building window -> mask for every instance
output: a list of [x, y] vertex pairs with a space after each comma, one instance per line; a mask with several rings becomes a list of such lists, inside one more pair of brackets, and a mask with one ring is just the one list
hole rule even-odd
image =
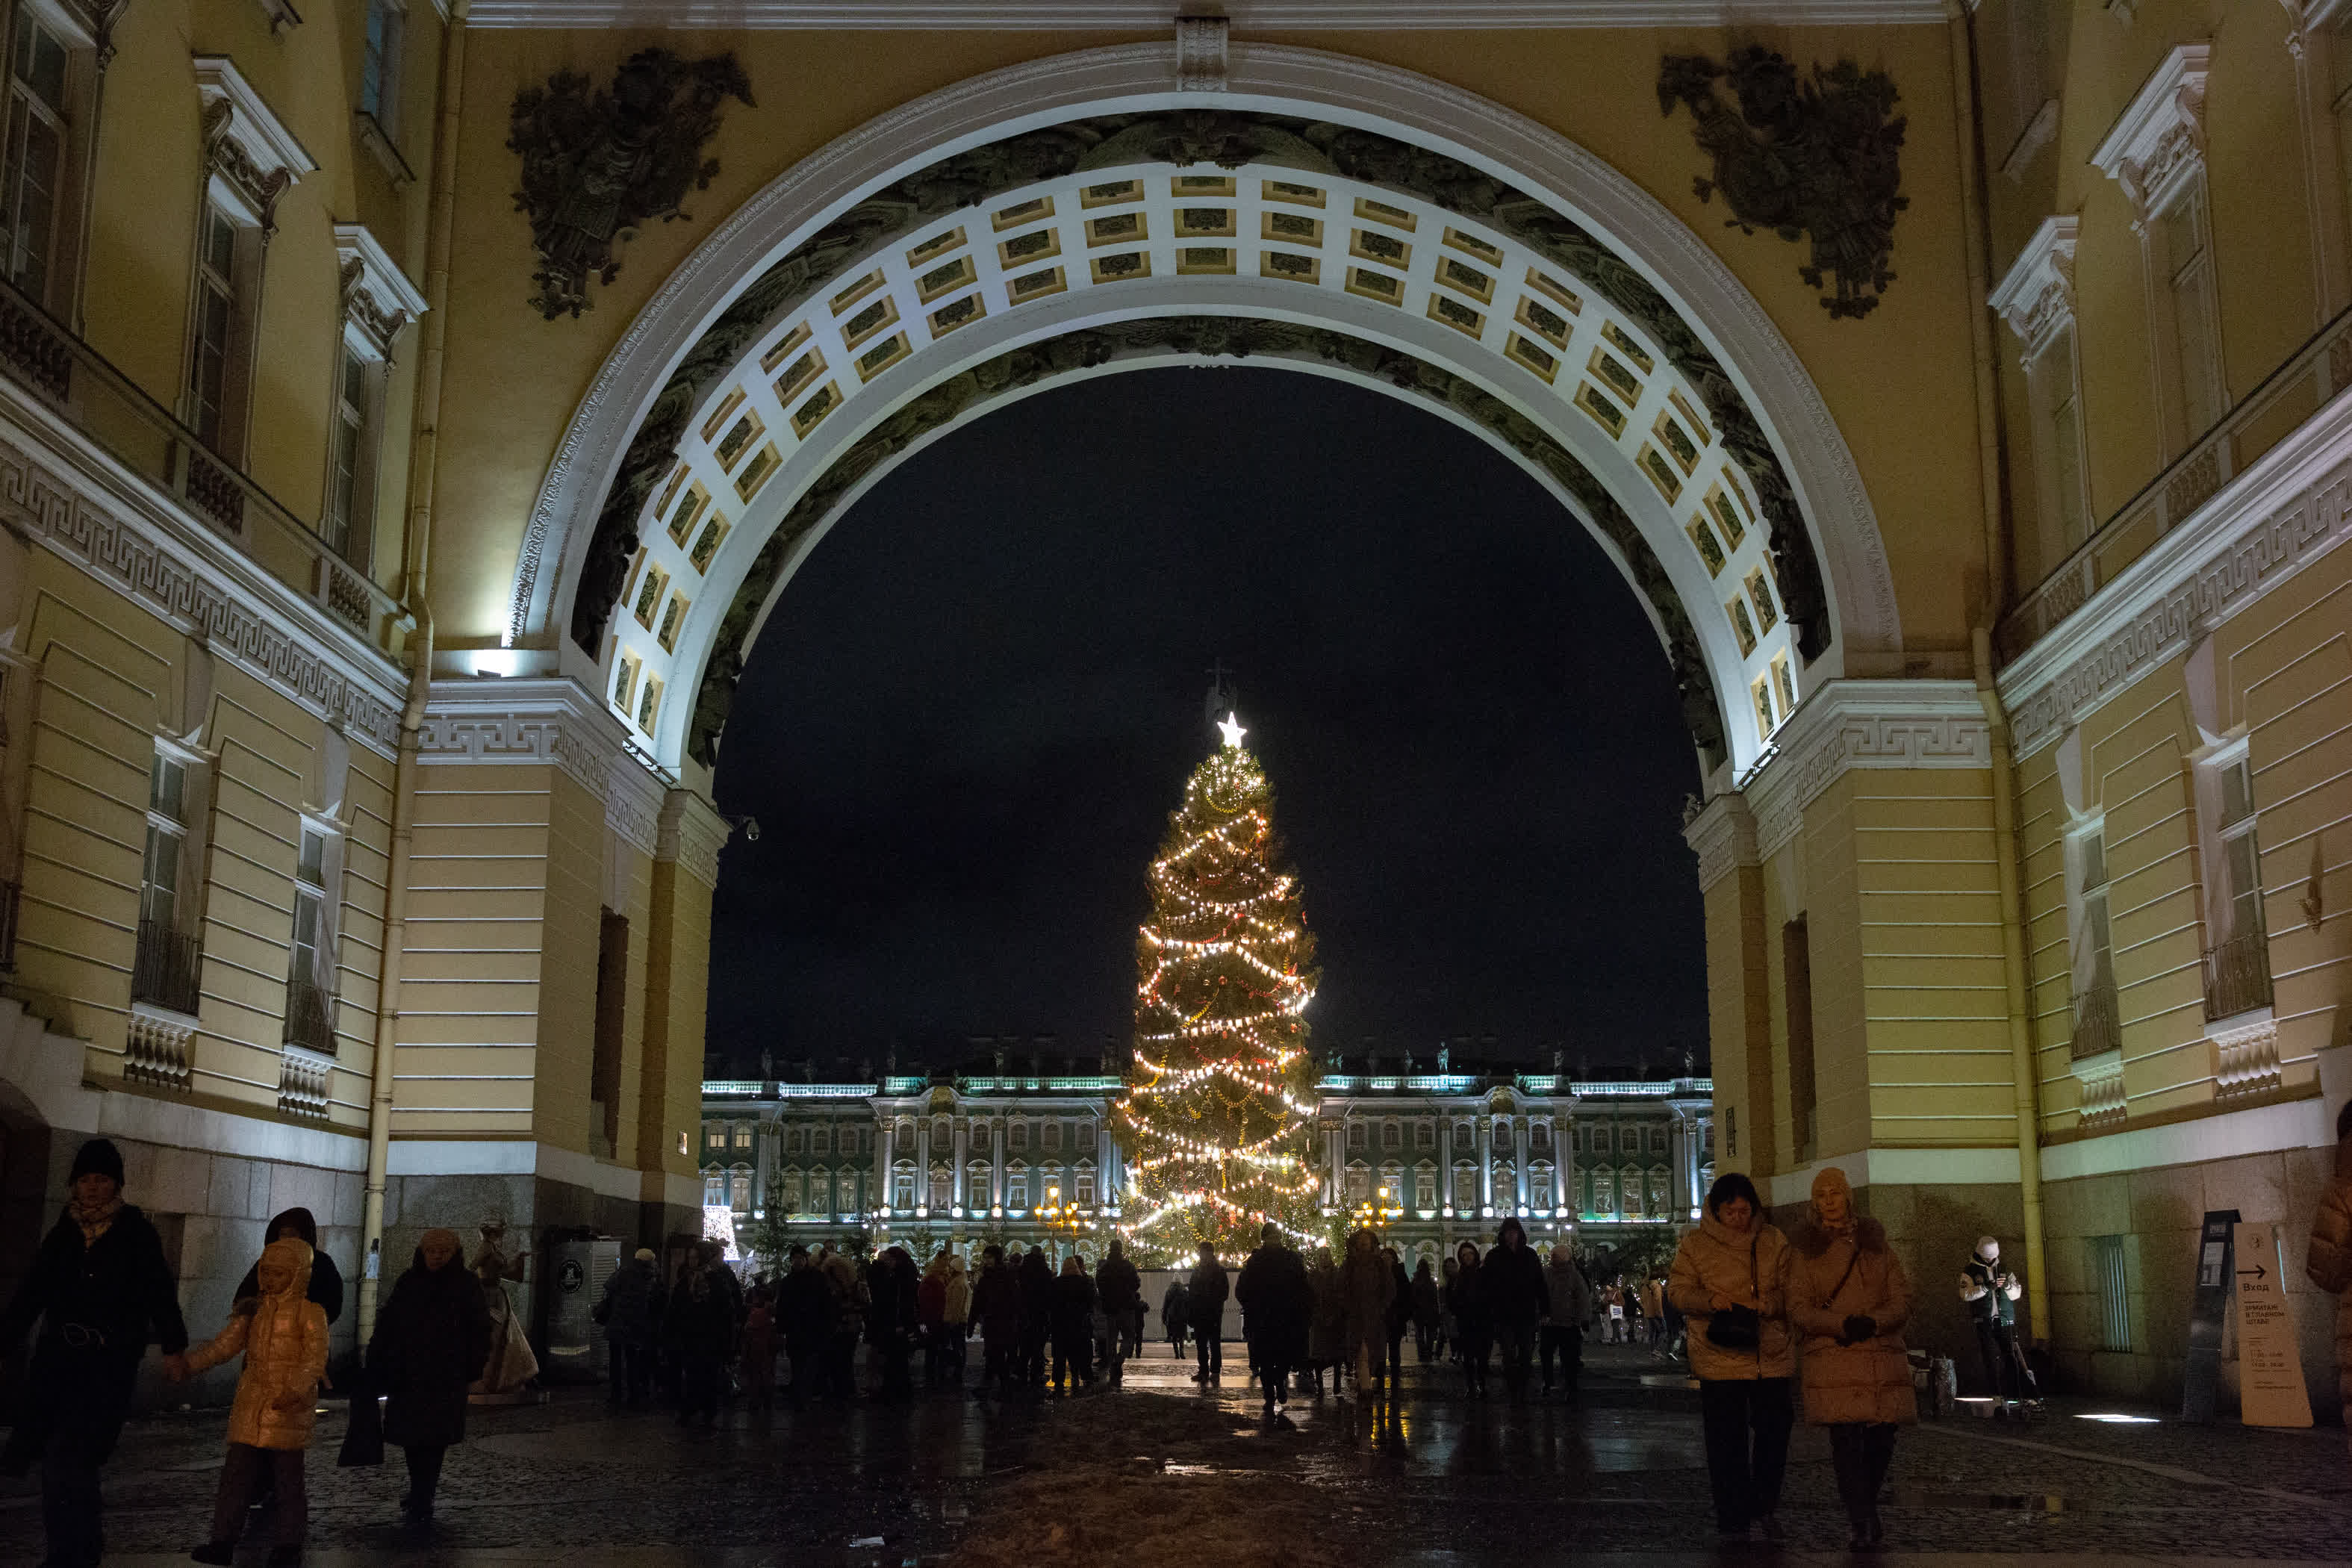
[[810, 1136], [811, 1152], [821, 1155], [831, 1152], [831, 1130], [825, 1126], [819, 1126], [811, 1130]]
[[1016, 1169], [1007, 1173], [1006, 1206], [1017, 1210], [1025, 1210], [1028, 1206], [1028, 1176], [1025, 1170]]
[[1381, 1140], [1383, 1150], [1393, 1150], [1402, 1147], [1402, 1129], [1399, 1122], [1391, 1119], [1383, 1123]]
[[1048, 1151], [1059, 1151], [1063, 1146], [1063, 1128], [1059, 1121], [1049, 1121], [1044, 1123], [1042, 1148]]
[[2213, 270], [2205, 182], [2200, 173], [2149, 226], [2168, 285], [2175, 395], [2183, 424], [2183, 446], [2193, 442], [2218, 423], [2227, 407], [2221, 353], [2218, 300]]
[[783, 1152], [789, 1154], [799, 1154], [802, 1151], [803, 1135], [801, 1129], [796, 1125], [787, 1125], [782, 1131], [782, 1142]]
[[2207, 921], [2210, 944], [2204, 955], [2205, 1013], [2208, 1019], [2222, 1019], [2271, 1004], [2272, 992], [2263, 902], [2260, 855], [2249, 756], [2242, 743], [2199, 769], [2200, 819], [2210, 826], [2206, 837], [2206, 862], [2214, 868], [2208, 890]]
[[2089, 537], [2090, 524], [2075, 331], [2071, 321], [2054, 330], [2047, 344], [2026, 363], [2036, 437], [2034, 444], [2038, 486], [2046, 512], [2055, 526], [2059, 553], [2069, 552]]
[[207, 204], [201, 219], [194, 302], [194, 331], [186, 386], [187, 422], [199, 438], [215, 452], [228, 453], [235, 445], [241, 421], [234, 416], [234, 402], [241, 392], [245, 326], [242, 294], [240, 227], [218, 205]]
[[1415, 1208], [1424, 1212], [1433, 1211], [1436, 1207], [1436, 1179], [1434, 1170], [1424, 1165], [1417, 1171], [1415, 1176], [1414, 1199]]
[[360, 98], [360, 110], [373, 118], [389, 137], [398, 135], [400, 74], [405, 20], [404, 8], [389, 0], [368, 0]]
[[1664, 1167], [1654, 1167], [1647, 1174], [1647, 1213], [1653, 1217], [1668, 1217], [1669, 1174]]
[[724, 1206], [727, 1202], [725, 1177], [714, 1172], [706, 1175], [703, 1202], [706, 1207]]
[[1454, 1169], [1453, 1206], [1459, 1211], [1474, 1211], [1477, 1206], [1477, 1173], [1475, 1166], [1468, 1163], [1458, 1163]]
[[1435, 1127], [1431, 1121], [1423, 1121], [1417, 1123], [1416, 1137], [1416, 1148], [1422, 1151], [1430, 1151], [1435, 1147]]
[[1351, 1121], [1347, 1128], [1346, 1147], [1351, 1152], [1362, 1152], [1367, 1146], [1367, 1132], [1364, 1124], [1359, 1121]]
[[5, 172], [0, 177], [0, 221], [5, 225], [5, 264], [9, 280], [37, 303], [56, 310], [63, 301], [51, 290], [61, 280], [59, 263], [71, 242], [68, 155], [72, 142], [69, 98], [74, 50], [26, 4], [16, 6]]
[[1026, 1150], [1028, 1146], [1028, 1122], [1021, 1121], [1016, 1121], [1010, 1123], [1009, 1146], [1015, 1150]]
[[1550, 1146], [1550, 1129], [1548, 1123], [1537, 1122], [1530, 1127], [1530, 1150], [1538, 1152], [1549, 1152]]
[[202, 862], [192, 839], [192, 824], [201, 819], [201, 771], [192, 758], [158, 743], [152, 760], [140, 911], [131, 992], [132, 997], [190, 1015], [197, 1010], [201, 948], [191, 930], [195, 922], [194, 868]]
[[1095, 1173], [1089, 1169], [1080, 1169], [1076, 1175], [1076, 1202], [1081, 1205], [1092, 1205], [1095, 1201], [1096, 1181]]
[[976, 1162], [967, 1165], [965, 1176], [965, 1202], [967, 1206], [984, 1207], [989, 1204], [990, 1180], [991, 1176], [990, 1168], [986, 1163]]
[[1090, 1121], [1077, 1124], [1077, 1147], [1083, 1151], [1091, 1151], [1097, 1147], [1097, 1128]]
[[2130, 1320], [2126, 1237], [2119, 1235], [2089, 1237], [2090, 1273], [2100, 1308], [2101, 1350], [2128, 1353], [2133, 1348]]
[[2074, 987], [2074, 1033], [2071, 1054], [2076, 1060], [2120, 1048], [2119, 1011], [2109, 924], [2109, 874], [2105, 858], [2103, 819], [2072, 835], [2068, 869], [2075, 889], [2070, 944]]
[[1593, 1179], [1591, 1213], [1601, 1217], [1613, 1217], [1615, 1214], [1615, 1180], [1613, 1173], [1606, 1171], [1594, 1172]]
[[751, 1176], [748, 1173], [740, 1172], [731, 1177], [731, 1206], [738, 1211], [749, 1211], [751, 1201]]
[[325, 1055], [333, 1051], [333, 955], [330, 933], [331, 907], [326, 892], [340, 836], [305, 820], [300, 829], [295, 876], [285, 1040]]
[[1361, 1165], [1351, 1165], [1346, 1170], [1345, 1196], [1349, 1203], [1361, 1203], [1369, 1200], [1370, 1194], [1370, 1173], [1368, 1167]]
[[754, 1126], [749, 1122], [737, 1122], [733, 1130], [733, 1144], [737, 1150], [748, 1150], [753, 1146], [754, 1137]]
[[896, 1171], [894, 1178], [892, 1206], [902, 1210], [912, 1209], [916, 1203], [916, 1173], [910, 1166], [901, 1166]]
[[341, 349], [333, 419], [328, 493], [322, 516], [321, 537], [331, 549], [354, 562], [365, 556], [374, 509], [377, 443], [376, 433], [380, 395], [376, 367], [346, 343]]

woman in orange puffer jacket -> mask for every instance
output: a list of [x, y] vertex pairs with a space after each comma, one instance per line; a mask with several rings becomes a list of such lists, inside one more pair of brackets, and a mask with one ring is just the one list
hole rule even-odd
[[1827, 1167], [1813, 1181], [1811, 1221], [1793, 1237], [1785, 1283], [1785, 1300], [1790, 1324], [1801, 1337], [1803, 1404], [1808, 1423], [1829, 1427], [1834, 1470], [1852, 1528], [1853, 1551], [1875, 1550], [1885, 1538], [1876, 1506], [1891, 1460], [1896, 1426], [1916, 1422], [1916, 1405], [1902, 1332], [1912, 1305], [1907, 1278], [1879, 1221], [1855, 1213], [1849, 1182], [1840, 1168]]
[[275, 1537], [268, 1561], [276, 1568], [299, 1563], [308, 1526], [304, 1460], [314, 1426], [314, 1398], [327, 1368], [328, 1324], [323, 1308], [307, 1299], [313, 1252], [305, 1242], [290, 1237], [271, 1242], [264, 1250], [257, 1273], [260, 1295], [239, 1301], [224, 1331], [207, 1344], [191, 1350], [186, 1356], [188, 1373], [199, 1372], [243, 1353], [246, 1359], [234, 1398], [228, 1426], [228, 1451], [218, 1490], [210, 1540], [190, 1554], [199, 1563], [229, 1563], [249, 1502], [266, 1475], [275, 1478]]

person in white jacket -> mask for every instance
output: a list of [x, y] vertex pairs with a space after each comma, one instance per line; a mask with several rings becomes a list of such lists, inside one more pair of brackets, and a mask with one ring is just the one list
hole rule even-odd
[[1989, 1236], [1979, 1238], [1970, 1258], [1958, 1276], [1958, 1295], [1971, 1311], [1989, 1393], [2007, 1404], [2030, 1396], [2030, 1375], [2014, 1343], [2015, 1304], [2022, 1295], [2022, 1284], [2014, 1272], [2001, 1268], [1999, 1240]]

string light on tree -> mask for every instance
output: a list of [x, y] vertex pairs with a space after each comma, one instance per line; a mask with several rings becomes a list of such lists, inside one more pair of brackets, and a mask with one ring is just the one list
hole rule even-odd
[[1149, 875], [1153, 912], [1139, 932], [1135, 1067], [1118, 1110], [1131, 1152], [1130, 1176], [1144, 1212], [1129, 1228], [1142, 1250], [1173, 1258], [1190, 1257], [1204, 1240], [1229, 1259], [1248, 1251], [1269, 1219], [1301, 1241], [1317, 1236], [1319, 1183], [1310, 1163], [1311, 1077], [1304, 1010], [1315, 992], [1314, 942], [1304, 924], [1299, 888], [1274, 829], [1272, 791], [1259, 763], [1241, 745], [1246, 731], [1231, 710], [1217, 726], [1223, 743], [1192, 774]]

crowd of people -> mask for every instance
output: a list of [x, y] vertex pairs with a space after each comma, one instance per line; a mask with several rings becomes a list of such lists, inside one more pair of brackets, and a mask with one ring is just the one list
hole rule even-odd
[[[1716, 1522], [1725, 1538], [1775, 1541], [1790, 1435], [1799, 1412], [1825, 1431], [1853, 1549], [1877, 1549], [1886, 1534], [1878, 1511], [1898, 1429], [1918, 1415], [1904, 1331], [1914, 1297], [1881, 1223], [1858, 1212], [1847, 1177], [1833, 1166], [1816, 1175], [1804, 1221], [1785, 1234], [1744, 1173], [1720, 1175], [1664, 1279], [1612, 1279], [1596, 1290], [1563, 1245], [1541, 1257], [1512, 1217], [1486, 1249], [1466, 1241], [1439, 1268], [1412, 1270], [1370, 1228], [1304, 1255], [1271, 1223], [1236, 1271], [1207, 1247], [1158, 1305], [1172, 1355], [1192, 1345], [1199, 1384], [1221, 1383], [1227, 1303], [1239, 1307], [1250, 1372], [1270, 1417], [1297, 1394], [1343, 1396], [1348, 1377], [1363, 1401], [1394, 1397], [1409, 1331], [1419, 1361], [1457, 1364], [1468, 1396], [1483, 1399], [1497, 1361], [1508, 1397], [1578, 1388], [1584, 1334], [1685, 1355], [1696, 1381]], [[917, 1354], [927, 1389], [964, 1390], [968, 1342], [982, 1341], [979, 1398], [1116, 1386], [1143, 1345], [1147, 1311], [1139, 1270], [1116, 1240], [1092, 1270], [1082, 1257], [988, 1244], [974, 1274], [947, 1248], [921, 1265], [901, 1246], [873, 1256], [794, 1246], [783, 1269], [743, 1282], [715, 1241], [694, 1247], [668, 1271], [644, 1247], [611, 1273], [593, 1311], [612, 1351], [609, 1398], [618, 1406], [667, 1401], [681, 1426], [711, 1427], [731, 1389], [751, 1402], [914, 1398]], [[72, 1162], [69, 1199], [0, 1321], [0, 1361], [39, 1327], [0, 1472], [20, 1474], [38, 1462], [49, 1566], [93, 1568], [104, 1551], [100, 1476], [130, 1411], [137, 1370], [152, 1343], [174, 1382], [241, 1357], [214, 1514], [196, 1562], [228, 1563], [255, 1504], [271, 1500], [271, 1565], [299, 1564], [307, 1531], [305, 1461], [344, 1284], [302, 1208], [277, 1215], [218, 1334], [192, 1345], [159, 1232], [122, 1194], [123, 1161], [108, 1140], [91, 1139]], [[384, 1442], [404, 1449], [410, 1518], [431, 1516], [446, 1451], [464, 1439], [469, 1398], [516, 1355], [498, 1343], [507, 1261], [489, 1245], [469, 1268], [453, 1231], [426, 1230], [378, 1314], [362, 1359], [340, 1371], [354, 1398], [342, 1463], [380, 1463]], [[2309, 1279], [2338, 1300], [2336, 1334], [2347, 1402], [2352, 1405], [2352, 1104], [2338, 1116], [2336, 1176], [2321, 1197], [2306, 1258]], [[1986, 1237], [1958, 1277], [1996, 1392], [2031, 1379], [2012, 1332], [2021, 1283]], [[856, 1351], [867, 1346], [870, 1388], [860, 1391]]]

